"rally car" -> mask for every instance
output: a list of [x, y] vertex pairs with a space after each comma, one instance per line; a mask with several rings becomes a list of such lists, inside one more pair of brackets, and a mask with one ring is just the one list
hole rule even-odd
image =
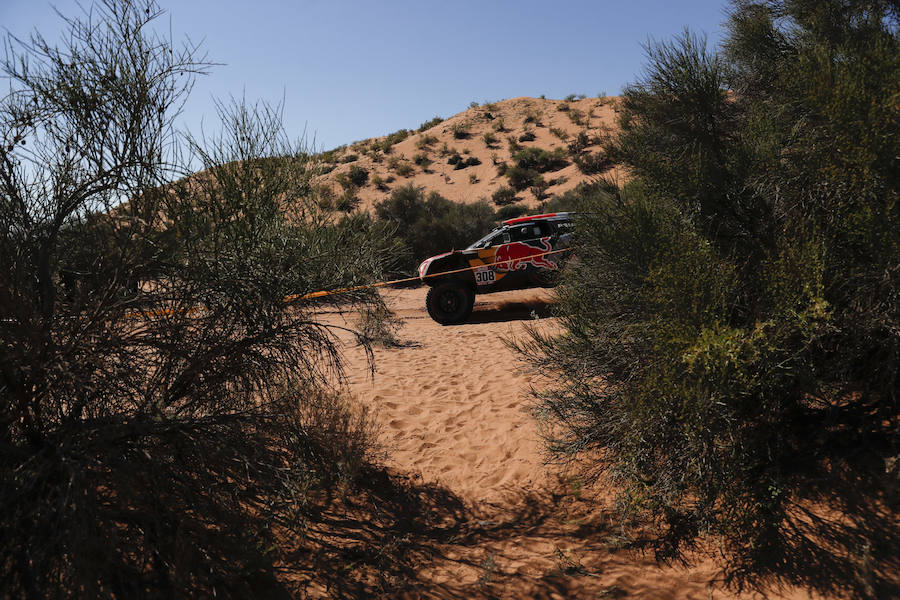
[[487, 235], [464, 250], [456, 250], [429, 258], [422, 262], [418, 270], [419, 278], [430, 287], [426, 300], [427, 312], [437, 322], [445, 325], [464, 322], [471, 314], [476, 294], [555, 285], [559, 272], [569, 257], [573, 223], [572, 213], [550, 213], [506, 220]]

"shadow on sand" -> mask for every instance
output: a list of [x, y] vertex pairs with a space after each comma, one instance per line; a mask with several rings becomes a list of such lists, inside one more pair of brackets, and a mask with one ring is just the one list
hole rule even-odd
[[[700, 570], [669, 569], [656, 563], [652, 554], [637, 551], [642, 542], [639, 528], [628, 530], [600, 506], [578, 499], [563, 481], [553, 490], [525, 491], [497, 506], [470, 506], [449, 490], [378, 470], [367, 473], [363, 485], [307, 515], [300, 547], [284, 555], [278, 569], [289, 596], [326, 595], [337, 599], [366, 597], [447, 599], [490, 598], [630, 597], [655, 598], [684, 597], [707, 597], [714, 588], [722, 588], [722, 576], [708, 563]], [[781, 597], [785, 585], [828, 589], [841, 596], [858, 594], [862, 597], [898, 597], [900, 586], [895, 579], [874, 574], [861, 588], [858, 581], [828, 581], [828, 574], [819, 573], [820, 582], [808, 578], [813, 575], [786, 564], [782, 572], [769, 572], [755, 579], [749, 590]], [[848, 560], [843, 555], [830, 555], [835, 565]]]
[[553, 311], [556, 301], [536, 298], [524, 301], [477, 301], [470, 318], [462, 325], [538, 319], [553, 316]]

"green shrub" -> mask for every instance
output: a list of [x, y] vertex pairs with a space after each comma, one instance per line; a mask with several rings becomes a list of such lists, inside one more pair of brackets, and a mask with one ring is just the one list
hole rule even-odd
[[459, 204], [452, 202], [433, 192], [426, 197], [421, 189], [408, 185], [393, 191], [390, 198], [375, 205], [375, 213], [378, 219], [395, 227], [398, 235], [405, 243], [409, 251], [401, 265], [402, 270], [411, 274], [424, 258], [456, 248], [464, 248], [494, 227], [494, 211], [485, 200], [470, 204]]
[[377, 143], [379, 148], [386, 154], [388, 154], [392, 151], [392, 147], [396, 144], [406, 139], [411, 134], [407, 129], [402, 129], [390, 134]]
[[576, 125], [581, 126], [585, 126], [587, 123], [584, 112], [576, 109], [571, 109], [566, 113], [571, 122]]
[[352, 165], [347, 173], [347, 177], [352, 184], [357, 187], [362, 187], [367, 182], [369, 174], [367, 169], [358, 165]]
[[382, 191], [386, 191], [388, 188], [384, 179], [378, 174], [374, 174], [371, 178], [371, 182], [378, 190]]
[[[371, 230], [344, 229], [316, 206], [314, 179], [319, 158], [286, 136], [278, 106], [218, 102], [217, 133], [197, 140], [174, 134], [195, 75], [208, 69], [195, 45], [171, 40], [154, 2], [95, 2], [65, 20], [63, 34], [7, 39], [0, 67], [7, 89], [0, 101], [0, 139], [11, 142], [27, 126], [27, 143], [0, 151], [0, 365], [0, 515], [0, 587], [3, 598], [239, 598], [290, 594], [276, 576], [278, 556], [315, 550], [305, 528], [307, 510], [316, 499], [360, 481], [364, 465], [372, 459], [377, 435], [367, 409], [323, 388], [342, 377], [336, 329], [317, 319], [316, 302], [301, 298], [311, 291], [359, 286], [380, 278], [387, 244]], [[355, 289], [342, 299], [375, 307], [378, 295]]]
[[606, 182], [582, 183], [570, 190], [562, 194], [554, 196], [545, 200], [538, 206], [537, 211], [542, 213], [565, 212], [574, 212], [590, 210], [590, 204], [601, 194], [605, 194], [610, 197], [615, 197], [619, 191], [614, 184]]
[[342, 172], [335, 175], [335, 181], [346, 191], [351, 191], [355, 190], [356, 186], [350, 179], [349, 175], [345, 172]]
[[398, 175], [402, 177], [407, 177], [411, 175], [415, 170], [413, 166], [407, 161], [401, 161], [394, 167], [394, 172]]
[[497, 221], [501, 222], [505, 220], [512, 219], [522, 216], [528, 213], [528, 208], [521, 204], [509, 204], [497, 209], [496, 216]]
[[460, 170], [466, 168], [470, 166], [476, 166], [481, 164], [481, 162], [477, 157], [471, 156], [465, 159], [464, 159], [456, 153], [448, 160], [448, 164], [454, 165], [454, 170]]
[[898, 482], [897, 380], [900, 369], [900, 277], [896, 276], [900, 244], [897, 83], [900, 79], [896, 13], [886, 3], [776, 2], [734, 4], [723, 54], [707, 52], [704, 40], [686, 33], [675, 42], [650, 46], [647, 74], [623, 91], [619, 135], [605, 149], [611, 159], [626, 164], [634, 178], [620, 193], [587, 197], [578, 226], [578, 251], [558, 291], [564, 335], [535, 335], [525, 349], [539, 372], [557, 369], [558, 385], [540, 396], [556, 459], [584, 461], [586, 475], [605, 472], [620, 485], [619, 504], [626, 516], [647, 522], [645, 544], [665, 559], [681, 558], [699, 545], [714, 544], [730, 582], [764, 587], [798, 583], [821, 594], [865, 598], [895, 596], [900, 534], [896, 517]]
[[559, 139], [563, 141], [567, 140], [570, 136], [565, 130], [558, 128], [551, 127], [550, 132]]
[[573, 141], [568, 146], [568, 150], [570, 154], [574, 156], [580, 154], [588, 147], [594, 144], [596, 141], [591, 138], [585, 131], [580, 131]]
[[536, 136], [534, 132], [529, 130], [524, 131], [518, 138], [518, 142], [530, 142], [535, 140]]
[[323, 162], [333, 163], [337, 163], [340, 157], [346, 150], [346, 146], [340, 146], [336, 148], [328, 151], [322, 152], [319, 156]]
[[516, 190], [510, 187], [501, 187], [494, 191], [492, 195], [492, 200], [494, 204], [501, 207], [515, 202], [517, 201]]
[[416, 147], [421, 150], [424, 150], [434, 144], [437, 143], [438, 139], [437, 137], [429, 135], [422, 135], [417, 139], [416, 143]]
[[356, 209], [362, 201], [355, 195], [355, 190], [347, 189], [335, 203], [335, 208], [340, 211], [347, 213]]
[[550, 151], [540, 148], [526, 148], [514, 153], [512, 157], [518, 167], [533, 170], [540, 173], [559, 170], [568, 165], [565, 151], [560, 148]]
[[444, 119], [436, 115], [434, 118], [421, 124], [417, 131], [419, 132], [423, 132], [441, 123]]
[[404, 324], [403, 319], [399, 318], [384, 303], [379, 305], [362, 307], [356, 327], [359, 336], [369, 344], [387, 348], [395, 348], [407, 346], [398, 336]]
[[498, 140], [497, 136], [490, 132], [486, 132], [482, 137], [485, 144], [488, 148], [493, 148], [497, 145]]
[[536, 179], [540, 177], [540, 173], [533, 169], [515, 165], [505, 169], [504, 175], [508, 178], [511, 186], [518, 191], [522, 191], [531, 187]]
[[417, 165], [425, 169], [433, 163], [425, 152], [417, 153], [413, 158], [413, 162]]
[[573, 160], [581, 172], [586, 175], [593, 175], [601, 173], [611, 168], [612, 164], [610, 160], [603, 154], [599, 152], [587, 152], [575, 156]]
[[536, 126], [542, 126], [542, 121], [543, 111], [539, 109], [535, 108], [530, 108], [525, 111], [524, 124], [533, 124]]
[[450, 128], [454, 138], [457, 139], [466, 139], [470, 137], [469, 127], [468, 123], [461, 121], [456, 121]]
[[546, 191], [550, 185], [542, 176], [538, 175], [532, 179], [530, 189], [536, 201], [540, 202], [546, 198]]

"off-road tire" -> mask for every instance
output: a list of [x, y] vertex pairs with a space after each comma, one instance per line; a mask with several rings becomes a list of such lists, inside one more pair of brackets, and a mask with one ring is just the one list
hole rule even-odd
[[449, 279], [436, 284], [429, 289], [426, 299], [426, 305], [430, 318], [443, 325], [457, 324], [466, 321], [471, 314], [474, 304], [474, 290], [460, 281]]

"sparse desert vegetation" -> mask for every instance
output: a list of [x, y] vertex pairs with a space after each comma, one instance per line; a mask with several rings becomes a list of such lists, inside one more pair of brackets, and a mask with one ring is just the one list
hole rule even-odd
[[[0, 596], [12, 598], [325, 597], [762, 597], [884, 598], [900, 596], [900, 444], [897, 384], [900, 368], [900, 220], [897, 213], [898, 14], [889, 2], [735, 2], [719, 49], [690, 33], [647, 46], [647, 68], [617, 97], [514, 98], [470, 106], [458, 115], [316, 153], [284, 133], [280, 106], [238, 101], [217, 103], [220, 128], [207, 135], [182, 135], [175, 120], [196, 76], [210, 68], [198, 47], [155, 34], [162, 13], [151, 0], [102, 0], [64, 22], [65, 36], [8, 40], [2, 68], [11, 92], [0, 99], [0, 423]], [[478, 296], [470, 324], [443, 327], [427, 318], [416, 272], [423, 258], [467, 246], [507, 218], [563, 210], [577, 212], [573, 258], [556, 287]], [[474, 267], [487, 274], [491, 252], [480, 249]]]

